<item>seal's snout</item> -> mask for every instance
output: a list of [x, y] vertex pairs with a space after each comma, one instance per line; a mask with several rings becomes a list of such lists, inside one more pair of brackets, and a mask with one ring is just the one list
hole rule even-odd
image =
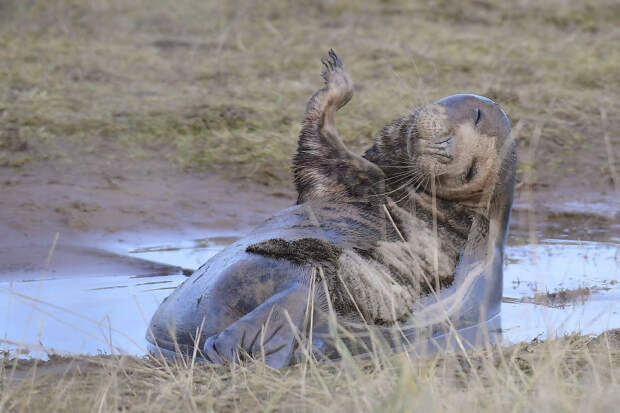
[[454, 156], [453, 151], [454, 136], [450, 135], [450, 136], [439, 138], [441, 139], [439, 142], [427, 144], [422, 152], [430, 155], [434, 155], [438, 161], [444, 163], [448, 162], [452, 160]]
[[436, 143], [436, 145], [440, 145], [447, 146], [452, 143], [452, 142], [454, 138], [453, 136], [449, 136], [439, 142]]

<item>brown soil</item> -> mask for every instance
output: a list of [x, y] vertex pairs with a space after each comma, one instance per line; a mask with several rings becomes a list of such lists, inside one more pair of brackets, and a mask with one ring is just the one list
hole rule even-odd
[[[82, 157], [65, 164], [46, 162], [34, 162], [21, 168], [0, 168], [0, 234], [0, 278], [25, 279], [42, 272], [65, 273], [70, 266], [84, 275], [95, 273], [155, 273], [169, 271], [169, 266], [159, 266], [144, 260], [120, 256], [108, 251], [118, 251], [117, 245], [142, 245], [156, 237], [161, 243], [203, 238], [220, 233], [241, 233], [259, 223], [269, 215], [293, 203], [294, 195], [291, 188], [276, 188], [205, 172], [184, 172], [156, 161], [121, 161], [111, 164], [92, 156]], [[122, 160], [122, 153], [117, 154]]]

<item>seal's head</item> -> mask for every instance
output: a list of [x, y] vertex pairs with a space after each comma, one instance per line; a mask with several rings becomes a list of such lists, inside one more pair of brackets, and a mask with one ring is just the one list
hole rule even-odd
[[513, 149], [508, 118], [499, 105], [487, 98], [470, 94], [451, 95], [414, 111], [409, 120], [409, 127], [405, 138], [406, 156], [417, 176], [427, 178], [419, 180], [422, 185], [429, 186], [431, 179], [435, 179], [437, 195], [443, 199], [480, 201], [494, 186], [494, 181], [499, 177], [503, 158]]

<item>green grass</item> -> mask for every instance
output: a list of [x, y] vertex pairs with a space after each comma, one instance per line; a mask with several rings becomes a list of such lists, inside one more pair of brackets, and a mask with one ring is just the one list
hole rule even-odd
[[[519, 144], [524, 149], [537, 122], [544, 125], [536, 161], [541, 163], [538, 179], [580, 171], [586, 183], [610, 179], [608, 159], [599, 155], [605, 131], [617, 146], [620, 122], [620, 51], [617, 47], [620, 6], [613, 0], [553, 0], [548, 2], [422, 1], [387, 0], [369, 3], [324, 0], [310, 3], [274, 0], [258, 2], [145, 1], [106, 1], [68, 0], [56, 2], [7, 0], [0, 8], [0, 136], [6, 137], [7, 124], [19, 131], [19, 138], [28, 142], [30, 154], [0, 147], [0, 164], [17, 165], [39, 157], [76, 156], [89, 151], [115, 156], [126, 152], [137, 158], [161, 156], [186, 168], [215, 168], [235, 163], [259, 178], [269, 173], [287, 179], [290, 159], [295, 150], [299, 123], [308, 97], [321, 85], [319, 58], [332, 46], [340, 53], [357, 86], [356, 96], [339, 117], [341, 134], [348, 145], [359, 151], [368, 146], [382, 125], [410, 107], [463, 91], [487, 95], [503, 105], [515, 125], [520, 123]], [[609, 122], [601, 122], [600, 106], [606, 108]]]

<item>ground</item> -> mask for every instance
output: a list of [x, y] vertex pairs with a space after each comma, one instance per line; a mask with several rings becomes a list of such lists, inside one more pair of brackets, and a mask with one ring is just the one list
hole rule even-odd
[[537, 340], [504, 348], [489, 348], [465, 353], [443, 353], [428, 357], [383, 354], [378, 352], [364, 359], [345, 359], [337, 362], [304, 364], [280, 370], [273, 370], [258, 362], [243, 366], [221, 367], [191, 363], [167, 363], [130, 357], [56, 357], [45, 363], [0, 360], [0, 409], [8, 411], [242, 411], [374, 411], [378, 412], [487, 411], [602, 412], [613, 411], [620, 401], [618, 382], [620, 370], [620, 330], [613, 330], [595, 337], [571, 336], [544, 342]]
[[543, 3], [433, 0], [410, 2], [390, 0], [369, 3], [320, 1], [309, 4], [272, 0], [258, 3], [181, 1], [96, 2], [81, 0], [57, 2], [7, 0], [1, 3], [0, 56], [0, 164], [19, 168], [35, 158], [58, 162], [90, 154], [117, 164], [155, 157], [184, 168], [214, 168], [256, 181], [290, 185], [289, 161], [295, 149], [300, 118], [308, 98], [320, 83], [320, 57], [332, 47], [341, 55], [356, 84], [356, 95], [340, 116], [340, 130], [347, 144], [361, 152], [381, 127], [407, 109], [455, 93], [469, 92], [489, 96], [503, 106], [511, 119], [520, 154], [519, 182], [539, 187], [566, 185], [577, 190], [611, 191], [618, 172], [617, 147], [620, 122], [620, 52], [617, 47], [620, 7], [616, 1], [558, 0]]
[[[320, 84], [320, 57], [333, 47], [339, 53], [357, 85], [353, 101], [338, 114], [340, 132], [348, 146], [361, 153], [384, 124], [406, 110], [453, 93], [476, 93], [495, 99], [508, 113], [518, 145], [519, 167], [513, 229], [521, 229], [526, 243], [561, 227], [578, 240], [597, 232], [617, 242], [619, 229], [620, 65], [620, 5], [614, 0], [571, 0], [494, 2], [485, 0], [457, 1], [448, 0], [355, 2], [323, 0], [310, 3], [283, 1], [222, 2], [141, 0], [135, 2], [74, 0], [60, 2], [0, 0], [0, 224], [1, 270], [37, 261], [43, 265], [51, 245], [85, 243], [96, 246], [147, 233], [192, 238], [209, 229], [231, 229], [242, 232], [295, 201], [290, 168], [305, 102]], [[194, 393], [225, 388], [226, 381], [208, 381], [222, 370], [201, 370], [194, 382], [192, 369], [169, 370], [134, 359], [128, 371], [119, 360], [87, 360], [86, 365], [102, 364], [93, 377], [108, 384], [93, 401], [110, 410], [129, 392], [144, 404], [157, 398], [157, 385], [170, 381], [172, 400], [182, 399], [192, 411], [193, 395], [182, 393], [182, 383], [193, 383]], [[329, 396], [325, 402], [344, 407], [347, 400], [323, 389], [342, 377], [357, 377], [346, 385], [377, 386], [383, 397], [361, 398], [360, 407], [377, 408], [383, 400], [407, 401], [407, 388], [429, 406], [442, 407], [438, 382], [423, 381], [435, 372], [426, 365], [415, 373], [377, 368], [369, 377], [381, 377], [375, 382], [333, 366], [310, 369], [311, 390]], [[565, 396], [595, 376], [590, 401], [617, 382], [617, 345], [607, 352], [608, 365], [568, 372], [569, 381], [557, 382]], [[244, 370], [226, 371], [237, 389], [244, 384], [238, 377], [280, 378], [258, 399], [276, 404], [293, 387], [301, 393], [307, 376], [298, 370], [254, 376]], [[564, 360], [546, 351], [537, 366], [509, 386], [518, 406], [541, 377], [564, 369]], [[242, 396], [200, 402], [199, 407], [239, 408], [255, 396], [252, 389]], [[144, 370], [156, 378], [144, 390], [125, 390], [125, 380]], [[65, 375], [67, 389], [90, 389], [92, 382]], [[0, 396], [0, 408], [27, 409], [25, 402]], [[30, 246], [37, 257], [14, 254], [14, 247]], [[466, 399], [471, 407], [473, 394], [483, 395], [486, 377]], [[47, 384], [29, 389], [46, 401]], [[487, 406], [512, 407], [487, 397]], [[572, 345], [564, 345], [565, 355], [574, 354]], [[283, 377], [294, 376], [290, 386]], [[490, 384], [502, 387], [501, 379]]]
[[2, 232], [10, 234], [1, 243], [14, 244], [16, 240], [49, 244], [58, 231], [65, 242], [83, 232], [112, 234], [133, 231], [211, 227], [248, 228], [294, 200], [290, 166], [305, 101], [320, 84], [320, 57], [332, 46], [341, 54], [356, 83], [356, 96], [339, 117], [341, 133], [348, 145], [362, 153], [383, 124], [409, 108], [453, 93], [471, 92], [489, 96], [501, 104], [509, 115], [518, 145], [519, 169], [515, 220], [531, 219], [528, 211], [536, 211], [538, 223], [551, 214], [603, 227], [616, 219], [620, 114], [620, 52], [615, 45], [620, 8], [615, 1], [555, 1], [538, 4], [527, 2], [385, 1], [369, 4], [322, 1], [303, 6], [281, 1], [260, 2], [260, 7], [246, 7], [239, 2], [214, 3], [186, 0], [170, 5], [164, 2], [94, 2], [74, 0], [60, 3], [7, 1], [0, 3], [0, 172]]

